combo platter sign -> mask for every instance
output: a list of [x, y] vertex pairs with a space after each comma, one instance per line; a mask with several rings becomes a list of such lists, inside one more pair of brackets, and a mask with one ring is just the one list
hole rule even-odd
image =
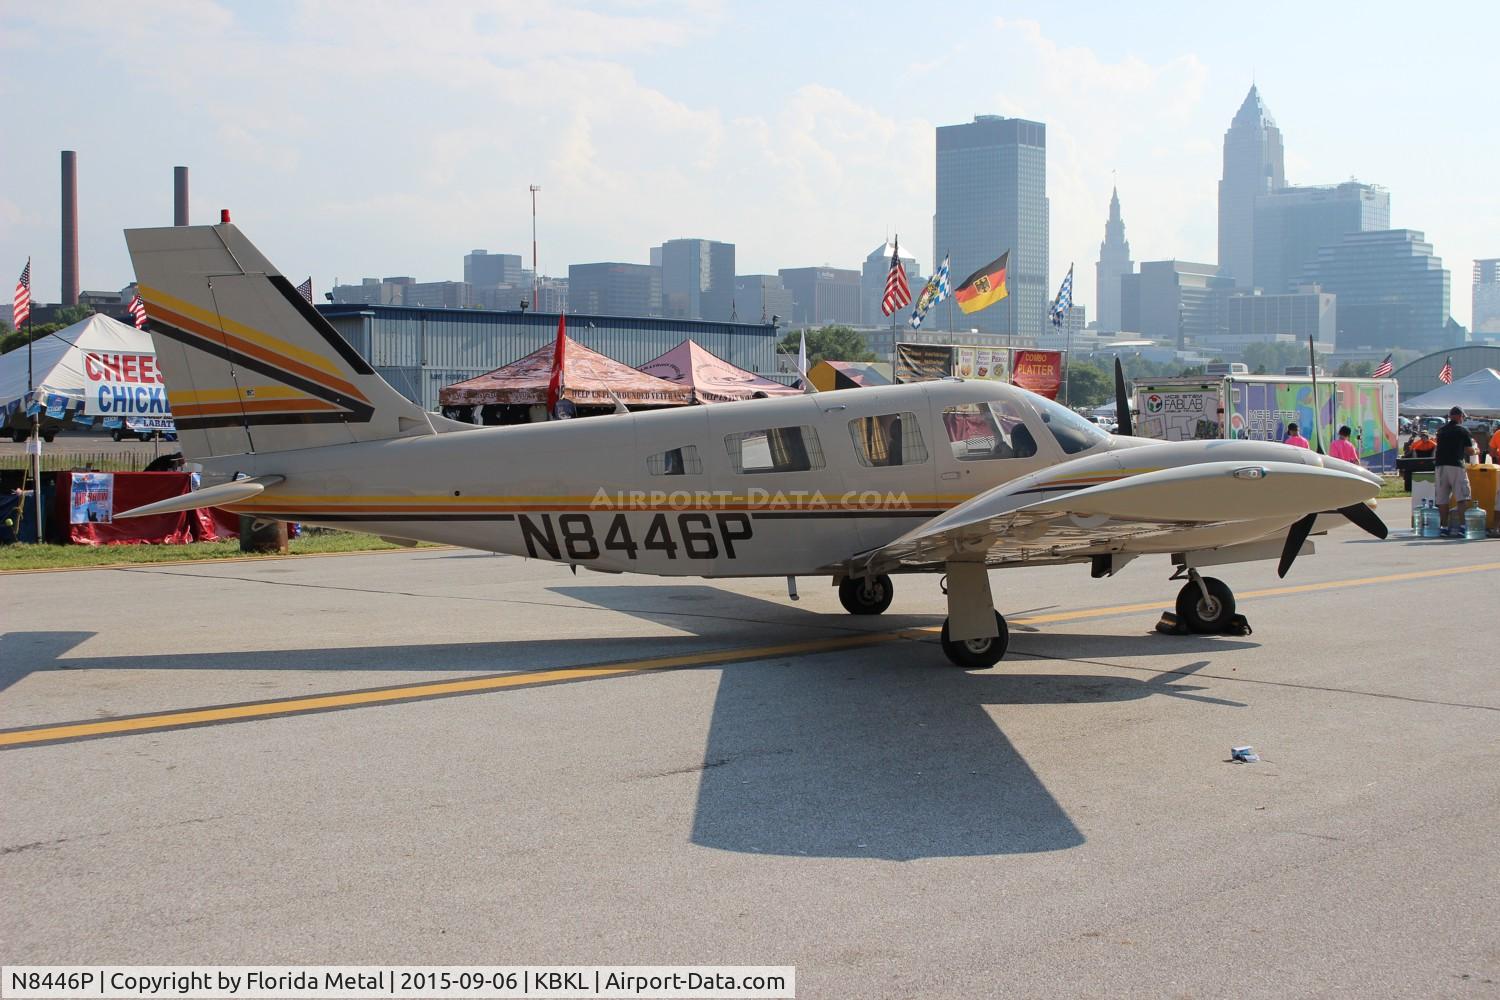
[[84, 356], [84, 370], [87, 381], [84, 393], [84, 413], [93, 416], [170, 417], [170, 407], [165, 386], [153, 353], [117, 353], [89, 351]]

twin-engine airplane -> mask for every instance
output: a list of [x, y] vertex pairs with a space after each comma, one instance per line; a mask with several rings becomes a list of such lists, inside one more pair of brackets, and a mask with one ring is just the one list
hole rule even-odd
[[1160, 442], [1107, 434], [1062, 406], [1009, 384], [954, 379], [521, 426], [475, 427], [429, 413], [391, 389], [234, 226], [224, 225], [131, 230], [126, 235], [184, 453], [203, 465], [203, 490], [116, 516], [220, 506], [245, 515], [367, 531], [391, 538], [447, 543], [615, 572], [708, 577], [787, 576], [794, 597], [796, 576], [831, 576], [850, 614], [880, 614], [893, 601], [892, 573], [945, 572], [948, 613], [940, 638], [948, 659], [965, 669], [991, 666], [1005, 654], [1009, 633], [991, 598], [989, 569], [1080, 562], [1101, 578], [1141, 555], [1166, 554], [1186, 581], [1177, 599], [1178, 614], [1195, 632], [1222, 632], [1235, 614], [1233, 593], [1201, 567], [1281, 556], [1283, 574], [1303, 546], [1319, 512], [1337, 511], [1382, 537], [1385, 529], [1367, 505], [1381, 480], [1356, 466], [1281, 444], [1245, 441]]

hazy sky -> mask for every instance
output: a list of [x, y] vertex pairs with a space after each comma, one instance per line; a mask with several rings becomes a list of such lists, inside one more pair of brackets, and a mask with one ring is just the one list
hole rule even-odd
[[1222, 134], [1254, 78], [1284, 135], [1289, 183], [1333, 183], [1355, 177], [1390, 189], [1393, 226], [1423, 230], [1452, 273], [1452, 315], [1469, 325], [1472, 258], [1500, 255], [1500, 137], [1493, 89], [1500, 3], [1112, 3], [1022, 4], [616, 2], [583, 4], [469, 2], [217, 3], [195, 0], [27, 3], [0, 0], [0, 277], [8, 287], [30, 253], [40, 300], [56, 301], [59, 287], [59, 149], [79, 151], [82, 287], [116, 290], [132, 278], [121, 229], [171, 223], [173, 165], [191, 167], [193, 222], [214, 222], [221, 206], [294, 282], [310, 272], [318, 289], [372, 275], [458, 280], [469, 248], [530, 255], [530, 183], [538, 184], [541, 270], [564, 276], [570, 261], [648, 261], [648, 246], [679, 236], [736, 242], [739, 274], [818, 264], [853, 267], [890, 232], [930, 271], [935, 127], [994, 112], [1047, 123], [1052, 285], [1076, 262], [1076, 297], [1094, 315], [1094, 271], [1113, 177], [1117, 177], [1133, 258], [1214, 261]]

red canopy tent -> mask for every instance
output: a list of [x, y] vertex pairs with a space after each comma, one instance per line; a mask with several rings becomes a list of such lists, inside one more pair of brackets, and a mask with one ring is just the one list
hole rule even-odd
[[[685, 406], [692, 401], [691, 389], [651, 376], [607, 357], [568, 338], [564, 351], [563, 396], [579, 406], [614, 406], [611, 392], [627, 405], [641, 407]], [[483, 375], [447, 386], [440, 390], [439, 401], [442, 406], [546, 404], [556, 344], [549, 343], [525, 357]]]
[[690, 339], [684, 341], [664, 354], [640, 367], [639, 371], [691, 389], [695, 401], [703, 403], [733, 401], [754, 398], [800, 394], [800, 390], [760, 376], [731, 364]]

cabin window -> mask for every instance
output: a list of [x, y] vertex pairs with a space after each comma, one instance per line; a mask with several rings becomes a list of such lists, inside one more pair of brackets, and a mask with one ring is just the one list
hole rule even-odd
[[647, 456], [647, 464], [649, 475], [656, 476], [701, 475], [703, 470], [697, 447], [692, 444]]
[[943, 409], [943, 421], [955, 459], [962, 461], [988, 460], [1033, 457], [1037, 451], [1037, 445], [1025, 423], [1022, 410], [1009, 400], [962, 404]]
[[733, 471], [746, 474], [800, 472], [823, 468], [825, 463], [816, 431], [809, 426], [793, 426], [736, 433], [726, 436], [725, 443]]
[[870, 467], [883, 467], [921, 464], [927, 462], [928, 456], [915, 413], [906, 412], [853, 419], [848, 423], [857, 458], [862, 465]]
[[1064, 452], [1070, 455], [1078, 453], [1108, 441], [1108, 434], [1076, 413], [1057, 403], [1040, 396], [1033, 401], [1046, 425]]

